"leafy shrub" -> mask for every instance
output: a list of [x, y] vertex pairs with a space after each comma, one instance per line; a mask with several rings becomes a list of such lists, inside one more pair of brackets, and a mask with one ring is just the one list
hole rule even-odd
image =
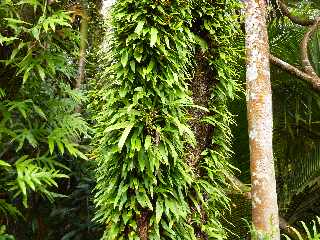
[[2, 20], [0, 24], [0, 145], [0, 222], [4, 221], [4, 218], [21, 218], [25, 208], [32, 206], [39, 195], [51, 202], [56, 198], [64, 196], [52, 190], [58, 187], [59, 182], [68, 177], [69, 169], [65, 166], [66, 160], [77, 157], [87, 159], [78, 141], [84, 136], [88, 136], [89, 126], [76, 110], [77, 106], [86, 99], [79, 90], [72, 89], [73, 82], [77, 72], [75, 65], [79, 39], [78, 32], [72, 28], [72, 19], [69, 12], [61, 10], [61, 6], [55, 5], [48, 5], [46, 1], [26, 1], [6, 0], [0, 2], [0, 16]]

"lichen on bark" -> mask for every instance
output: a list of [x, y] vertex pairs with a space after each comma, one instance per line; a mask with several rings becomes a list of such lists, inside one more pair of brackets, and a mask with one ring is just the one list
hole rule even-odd
[[270, 235], [274, 239], [280, 239], [277, 201], [276, 184], [274, 169], [272, 143], [272, 105], [269, 60], [269, 50], [266, 19], [266, 5], [264, 0], [248, 0], [245, 2], [246, 14], [245, 26], [246, 32], [246, 56], [247, 72], [246, 76], [247, 82], [247, 106], [250, 156], [252, 191], [252, 218], [255, 229], [259, 232]]

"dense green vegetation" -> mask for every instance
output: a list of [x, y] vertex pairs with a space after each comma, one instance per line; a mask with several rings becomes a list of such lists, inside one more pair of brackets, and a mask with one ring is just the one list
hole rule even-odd
[[[30, 239], [37, 233], [38, 238], [43, 239], [43, 229], [51, 220], [42, 218], [50, 214], [58, 214], [52, 204], [57, 198], [60, 202], [70, 190], [80, 191], [74, 188], [83, 181], [83, 171], [88, 164], [84, 162], [87, 158], [84, 153], [88, 150], [87, 144], [82, 145], [80, 140], [90, 139], [90, 127], [80, 113], [76, 112], [77, 106], [85, 101], [86, 95], [72, 88], [77, 74], [77, 56], [79, 37], [78, 31], [73, 25], [77, 24], [71, 14], [58, 5], [49, 6], [39, 1], [2, 1], [0, 6], [1, 24], [0, 46], [1, 64], [1, 101], [0, 105], [1, 113], [0, 136], [1, 180], [0, 218], [1, 224], [7, 223], [8, 229], [12, 232], [17, 232], [17, 239]], [[89, 194], [89, 190], [83, 189], [84, 193]], [[25, 222], [31, 223], [26, 229]]]
[[[90, 1], [5, 0], [0, 3], [0, 239], [8, 240], [81, 239], [175, 239], [245, 239], [251, 229], [250, 202], [247, 194], [250, 190], [249, 150], [245, 108], [245, 79], [243, 5], [238, 0], [124, 0], [115, 2], [106, 19], [99, 11], [104, 2]], [[318, 239], [319, 209], [319, 94], [310, 85], [272, 65], [271, 72], [274, 108], [274, 145], [280, 214], [294, 230], [282, 229], [292, 239]], [[300, 65], [299, 44], [308, 28], [297, 26], [281, 14], [277, 4], [271, 1], [268, 20], [271, 53], [296, 67]], [[316, 16], [320, 13], [317, 1], [304, 1], [298, 4], [288, 1], [293, 13], [305, 17]], [[316, 71], [319, 75], [319, 32], [311, 40], [308, 53]], [[80, 62], [85, 63], [85, 68], [81, 69]]]

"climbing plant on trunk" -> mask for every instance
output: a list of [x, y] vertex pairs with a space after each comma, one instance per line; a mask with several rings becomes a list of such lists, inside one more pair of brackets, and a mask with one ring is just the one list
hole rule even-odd
[[[116, 2], [112, 10], [112, 30], [107, 34], [110, 38], [104, 47], [110, 50], [102, 54], [101, 67], [106, 69], [96, 76], [95, 88], [91, 94], [92, 101], [91, 107], [96, 130], [92, 155], [97, 163], [97, 183], [95, 201], [97, 208], [96, 220], [106, 225], [106, 229], [103, 239], [194, 239], [201, 238], [226, 239], [226, 234], [219, 218], [227, 207], [229, 200], [221, 185], [225, 184], [224, 174], [230, 170], [227, 160], [229, 156], [231, 114], [227, 110], [227, 101], [235, 96], [239, 88], [235, 80], [238, 76], [235, 66], [240, 54], [237, 49], [229, 47], [233, 38], [240, 32], [238, 19], [233, 13], [240, 5], [235, 1], [222, 0], [206, 4], [206, 9], [197, 1], [154, 1], [148, 0], [138, 1], [127, 0]], [[205, 86], [209, 90], [213, 89], [215, 83], [217, 88], [214, 94], [207, 94], [211, 101], [209, 106], [194, 106], [188, 83], [198, 80], [190, 76], [194, 70], [192, 61], [195, 49], [199, 44], [209, 56], [204, 58], [213, 73], [218, 72], [211, 86]], [[201, 120], [214, 126], [214, 140], [208, 141], [211, 149], [206, 151], [206, 144], [202, 144], [200, 151], [186, 151], [196, 147], [196, 137], [188, 125], [194, 117], [189, 109], [196, 108], [208, 113], [207, 107], [213, 112]], [[196, 153], [195, 161], [190, 161], [190, 152]], [[200, 28], [204, 35], [196, 36]], [[228, 35], [229, 42], [223, 35]]]

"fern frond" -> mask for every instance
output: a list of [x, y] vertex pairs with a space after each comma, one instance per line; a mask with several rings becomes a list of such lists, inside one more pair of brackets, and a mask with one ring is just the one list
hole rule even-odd
[[[319, 240], [320, 238], [320, 233], [318, 230], [318, 229], [320, 226], [320, 218], [316, 216], [316, 220], [313, 220], [312, 223], [307, 225], [305, 222], [301, 221], [300, 223], [302, 226], [304, 230], [304, 232], [299, 231], [295, 228], [294, 227], [290, 227], [290, 228], [295, 234], [299, 240]], [[286, 235], [283, 236], [285, 236], [287, 240], [291, 240], [291, 238]]]

